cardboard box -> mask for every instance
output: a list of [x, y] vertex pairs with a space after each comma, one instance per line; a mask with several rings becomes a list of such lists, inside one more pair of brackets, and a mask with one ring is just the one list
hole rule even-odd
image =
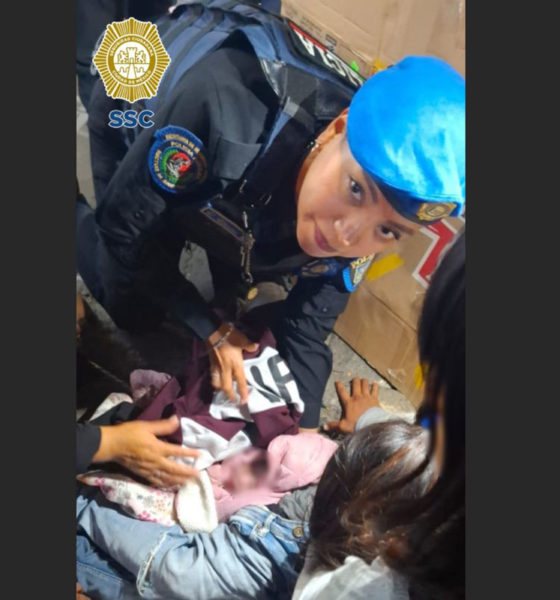
[[335, 325], [335, 331], [361, 356], [403, 394], [417, 407], [422, 399], [422, 380], [417, 349], [417, 325], [429, 280], [437, 265], [442, 253], [464, 226], [464, 218], [451, 218], [420, 229], [414, 236], [399, 244], [398, 248], [378, 255], [372, 263], [364, 280], [351, 296], [348, 306]]
[[465, 69], [465, 0], [282, 0], [282, 15], [290, 19], [317, 39], [365, 77], [410, 54], [433, 55], [445, 59], [464, 75]]

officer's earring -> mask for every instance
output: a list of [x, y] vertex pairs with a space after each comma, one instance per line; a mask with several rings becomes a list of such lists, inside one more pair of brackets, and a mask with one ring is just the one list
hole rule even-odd
[[313, 156], [321, 149], [321, 142], [317, 141], [319, 140], [314, 140], [310, 151], [310, 155]]

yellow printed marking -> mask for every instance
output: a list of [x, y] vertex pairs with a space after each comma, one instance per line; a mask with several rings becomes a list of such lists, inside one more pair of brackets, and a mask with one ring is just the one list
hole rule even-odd
[[404, 264], [403, 259], [397, 254], [392, 254], [372, 263], [366, 275], [366, 279], [371, 281], [376, 279], [389, 272], [394, 270]]
[[414, 379], [415, 385], [417, 389], [421, 389], [424, 384], [424, 381], [423, 370], [420, 364], [418, 364], [415, 369], [414, 374]]
[[387, 64], [385, 62], [380, 60], [381, 59], [375, 58], [373, 64], [371, 68], [370, 75], [372, 75], [378, 72], [387, 68]]

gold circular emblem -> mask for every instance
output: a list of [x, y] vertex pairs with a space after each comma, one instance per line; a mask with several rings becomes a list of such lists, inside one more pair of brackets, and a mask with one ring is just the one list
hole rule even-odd
[[171, 60], [161, 41], [156, 25], [150, 22], [142, 22], [131, 17], [127, 20], [119, 22], [114, 22], [108, 25], [99, 48], [94, 57], [93, 62], [103, 81], [107, 95], [113, 98], [126, 100], [131, 103], [141, 99], [155, 96], [160, 82]]
[[429, 221], [443, 218], [449, 216], [455, 207], [455, 204], [451, 202], [443, 203], [430, 203], [426, 202], [421, 205], [415, 215], [421, 220]]

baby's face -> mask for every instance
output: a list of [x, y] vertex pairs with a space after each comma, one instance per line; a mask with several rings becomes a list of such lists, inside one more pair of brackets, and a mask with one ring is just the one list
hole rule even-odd
[[229, 479], [225, 483], [225, 487], [232, 493], [253, 489], [259, 486], [267, 470], [267, 463], [266, 458], [259, 458], [249, 462], [239, 463], [232, 468]]

